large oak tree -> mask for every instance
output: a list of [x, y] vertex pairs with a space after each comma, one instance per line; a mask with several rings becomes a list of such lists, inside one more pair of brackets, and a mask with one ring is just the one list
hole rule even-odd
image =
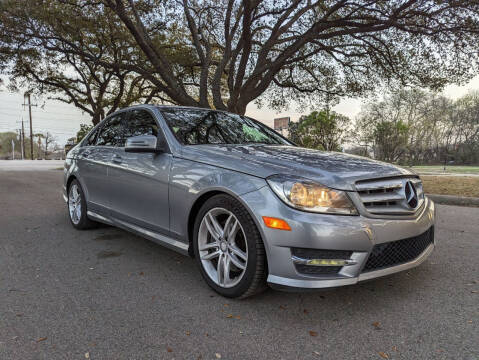
[[[34, 41], [46, 60], [51, 53], [77, 58], [84, 64], [92, 64], [106, 73], [123, 71], [152, 85], [158, 97], [170, 103], [229, 110], [243, 115], [248, 104], [254, 101], [283, 109], [293, 100], [300, 104], [308, 102], [329, 102], [338, 97], [363, 95], [382, 85], [412, 85], [439, 89], [447, 83], [465, 81], [477, 72], [477, 48], [479, 0], [436, 1], [402, 0], [365, 1], [343, 0], [68, 0], [39, 0], [23, 1], [3, 0], [29, 4], [23, 13], [5, 15], [22, 25], [12, 43], [24, 46], [24, 41]], [[114, 56], [116, 46], [122, 48], [121, 56]]]
[[127, 40], [128, 36], [120, 24], [116, 24], [112, 13], [98, 8], [72, 6], [54, 1], [17, 1], [5, 0], [0, 5], [0, 37], [3, 49], [2, 53], [9, 61], [10, 88], [14, 90], [27, 89], [36, 94], [45, 94], [50, 98], [74, 105], [92, 117], [92, 122], [96, 124], [107, 115], [120, 108], [134, 103], [148, 102], [159, 95], [158, 89], [142, 76], [129, 69], [119, 65], [129, 60], [134, 49]]
[[[356, 96], [372, 90], [379, 85], [391, 82], [439, 88], [449, 82], [457, 82], [469, 78], [477, 69], [478, 1], [393, 1], [253, 0], [102, 0], [103, 4], [110, 8], [124, 24], [148, 61], [136, 68], [141, 73], [150, 72], [154, 74], [161, 88], [175, 103], [228, 110], [243, 114], [248, 104], [257, 99], [267, 100], [271, 106], [282, 107], [292, 100], [328, 100], [341, 95]], [[163, 44], [157, 42], [157, 31], [159, 22], [168, 34], [184, 33], [169, 44], [173, 47], [190, 47], [195, 54], [187, 65], [195, 70], [189, 72], [183, 67], [171, 62]]]

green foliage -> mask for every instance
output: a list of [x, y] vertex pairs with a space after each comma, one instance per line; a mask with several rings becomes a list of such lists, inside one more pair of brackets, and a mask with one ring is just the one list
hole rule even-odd
[[327, 109], [319, 111], [315, 111], [306, 116], [302, 116], [297, 124], [291, 122], [290, 129], [290, 140], [301, 146], [328, 151], [341, 151], [342, 145], [346, 142], [348, 134], [348, 128], [350, 124], [350, 119], [343, 115], [334, 112]]
[[479, 163], [479, 92], [472, 92], [457, 100], [453, 101], [437, 93], [428, 92], [416, 89], [401, 89], [390, 94], [380, 101], [373, 99], [364, 105], [356, 124], [354, 145], [361, 147], [378, 159], [390, 162], [397, 162], [410, 165], [454, 162], [458, 164], [468, 164]]
[[20, 142], [18, 138], [18, 134], [14, 132], [3, 132], [5, 133], [0, 133], [0, 158], [11, 158], [12, 151], [12, 147], [11, 143], [13, 139], [15, 145], [16, 155], [17, 157], [20, 153], [19, 152], [21, 148], [20, 147]]
[[29, 89], [36, 95], [46, 96], [75, 106], [91, 116], [94, 124], [119, 108], [137, 103], [150, 102], [158, 93], [158, 89], [141, 75], [128, 68], [119, 68], [118, 62], [134, 62], [139, 66], [143, 60], [140, 50], [131, 43], [131, 36], [116, 19], [114, 15], [108, 8], [85, 6], [75, 1], [69, 2], [49, 0], [5, 0], [0, 3], [0, 47], [10, 60], [7, 73], [10, 77], [10, 89], [15, 91]]
[[[11, 142], [13, 139], [15, 146], [15, 158], [20, 160], [21, 156], [21, 141], [17, 133], [13, 132], [4, 132], [0, 134], [0, 159], [11, 159], [12, 153], [12, 147]], [[36, 136], [34, 134], [33, 150], [34, 148], [34, 158], [37, 158], [43, 154], [35, 138]], [[29, 160], [30, 152], [30, 138], [26, 136], [25, 139], [25, 155]]]
[[94, 126], [95, 125], [81, 124], [80, 125], [80, 130], [77, 132], [76, 137], [76, 142], [79, 143], [90, 131]]
[[394, 122], [390, 122], [384, 121], [377, 123], [373, 129], [372, 134], [375, 143], [377, 147], [377, 155], [379, 158], [388, 162], [396, 162], [403, 153], [404, 153], [408, 138], [408, 126], [401, 120]]
[[299, 145], [301, 140], [300, 137], [300, 135], [298, 131], [299, 129], [299, 123], [297, 122], [290, 121], [288, 127], [288, 139], [294, 143]]

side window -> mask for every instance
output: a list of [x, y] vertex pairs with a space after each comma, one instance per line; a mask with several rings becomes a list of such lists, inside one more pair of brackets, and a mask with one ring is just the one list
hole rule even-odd
[[105, 123], [101, 129], [97, 137], [96, 142], [96, 146], [103, 146], [124, 147], [125, 143], [125, 133], [122, 121], [123, 113], [120, 113], [109, 118]]
[[145, 135], [151, 135], [158, 136], [158, 126], [153, 116], [148, 111], [144, 110], [132, 110], [126, 124], [125, 134], [125, 138], [136, 136]]
[[88, 138], [85, 143], [85, 146], [94, 146], [96, 141], [96, 137], [98, 133], [99, 128], [98, 128], [93, 132], [92, 132]]

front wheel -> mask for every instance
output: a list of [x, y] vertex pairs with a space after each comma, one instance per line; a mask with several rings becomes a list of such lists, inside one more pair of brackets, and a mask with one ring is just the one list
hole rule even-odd
[[195, 221], [193, 245], [196, 259], [204, 278], [208, 285], [223, 296], [234, 298], [244, 298], [255, 294], [265, 289], [266, 265], [266, 259], [264, 247], [260, 234], [251, 216], [239, 201], [228, 195], [218, 195], [209, 199], [201, 208]]

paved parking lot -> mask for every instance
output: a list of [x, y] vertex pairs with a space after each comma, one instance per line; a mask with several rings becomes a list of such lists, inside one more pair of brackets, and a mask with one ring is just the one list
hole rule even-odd
[[434, 254], [421, 266], [410, 271], [359, 285], [312, 293], [287, 293], [270, 290], [258, 296], [240, 302], [222, 298], [209, 289], [202, 279], [193, 260], [123, 231], [108, 227], [82, 232], [71, 228], [61, 194], [62, 171], [8, 171], [0, 169], [0, 359], [218, 359], [462, 359], [479, 359], [479, 208], [439, 206], [436, 236], [438, 245]]

